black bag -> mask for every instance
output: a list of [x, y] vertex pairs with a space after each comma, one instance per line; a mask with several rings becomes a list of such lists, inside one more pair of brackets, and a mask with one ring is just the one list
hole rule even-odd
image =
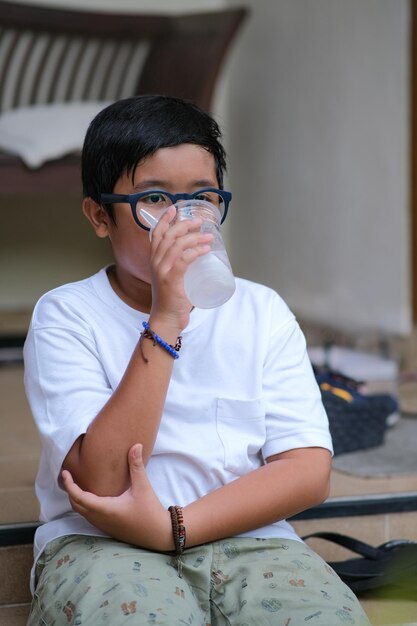
[[372, 546], [364, 542], [348, 536], [332, 532], [318, 532], [303, 536], [303, 540], [313, 537], [324, 539], [344, 547], [360, 555], [360, 558], [354, 558], [328, 563], [345, 583], [357, 594], [381, 588], [389, 588], [391, 596], [400, 595], [409, 599], [417, 599], [417, 543], [409, 540], [391, 540], [377, 547]]
[[323, 366], [313, 365], [313, 370], [321, 391], [322, 399], [329, 421], [329, 427], [332, 438], [335, 455], [376, 447], [384, 443], [389, 418], [398, 413], [398, 401], [393, 395], [386, 393], [366, 395], [361, 392], [362, 381], [355, 380], [336, 370]]

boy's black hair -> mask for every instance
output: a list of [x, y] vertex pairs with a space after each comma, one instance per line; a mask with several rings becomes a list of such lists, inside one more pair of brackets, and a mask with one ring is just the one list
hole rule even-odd
[[[223, 173], [226, 168], [225, 151], [220, 141], [221, 133], [219, 126], [211, 116], [192, 103], [175, 97], [156, 95], [143, 95], [120, 100], [103, 109], [91, 122], [87, 131], [82, 152], [82, 177], [84, 197], [90, 197], [101, 205], [100, 193], [112, 193], [117, 180], [125, 173], [132, 176], [138, 164], [161, 148], [171, 147], [186, 143], [195, 144], [201, 146], [214, 156], [219, 188], [223, 188]], [[112, 205], [104, 205], [110, 216], [114, 219]]]

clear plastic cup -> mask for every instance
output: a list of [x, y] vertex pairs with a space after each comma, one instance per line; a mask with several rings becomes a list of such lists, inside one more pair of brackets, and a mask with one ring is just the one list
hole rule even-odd
[[[213, 238], [210, 251], [206, 254], [197, 258], [188, 268], [184, 277], [184, 287], [187, 297], [195, 307], [206, 309], [218, 307], [228, 301], [235, 291], [235, 281], [232, 270], [220, 231], [221, 214], [217, 207], [212, 203], [202, 200], [193, 199], [180, 201], [175, 204], [177, 212], [173, 222], [198, 218], [202, 218], [201, 232], [208, 232], [213, 234]], [[142, 210], [141, 215], [151, 226], [150, 237], [157, 221], [153, 216]]]
[[206, 309], [218, 307], [228, 301], [235, 291], [235, 281], [229, 260], [220, 231], [221, 214], [216, 206], [204, 200], [187, 200], [176, 203], [177, 213], [174, 221], [180, 221], [199, 217], [203, 220], [200, 231], [214, 234], [211, 244], [211, 250], [206, 254], [197, 258], [187, 269], [184, 279], [184, 287], [187, 297], [195, 307]]

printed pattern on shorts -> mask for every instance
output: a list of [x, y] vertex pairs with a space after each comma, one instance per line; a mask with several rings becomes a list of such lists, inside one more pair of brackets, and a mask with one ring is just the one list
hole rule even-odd
[[277, 540], [259, 539], [252, 543], [251, 547], [241, 545], [239, 538], [217, 543], [217, 569], [222, 572], [222, 583], [219, 587], [218, 594], [213, 595], [219, 617], [212, 621], [214, 625], [232, 624], [242, 626], [267, 626], [271, 625], [296, 626], [306, 625], [325, 626], [335, 626], [347, 624], [359, 626], [369, 626], [369, 621], [355, 596], [328, 565], [312, 550], [305, 543], [289, 540]]
[[355, 596], [340, 580], [330, 567], [304, 543], [293, 540], [234, 538], [186, 550], [183, 556], [182, 579], [178, 574], [176, 557], [147, 551], [111, 539], [75, 535], [60, 538], [49, 543], [38, 564], [38, 579], [28, 626], [118, 626], [122, 624], [184, 626], [369, 626], [369, 622]]

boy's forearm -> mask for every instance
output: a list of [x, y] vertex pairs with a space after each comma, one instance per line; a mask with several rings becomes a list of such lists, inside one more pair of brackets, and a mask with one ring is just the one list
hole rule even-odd
[[203, 497], [184, 508], [184, 521], [187, 533], [187, 546], [191, 546], [232, 536], [267, 525], [278, 520], [287, 518], [322, 502], [328, 495], [331, 460], [329, 451], [321, 448], [306, 448], [285, 453], [266, 465]]
[[[62, 467], [69, 470], [78, 484], [84, 489], [99, 495], [116, 496], [123, 492], [129, 484], [129, 474], [127, 460], [127, 452], [134, 443], [140, 442], [143, 446], [143, 455], [145, 464], [152, 452], [159, 426], [174, 362], [172, 356], [158, 345], [153, 346], [151, 340], [144, 339], [137, 345], [124, 375], [112, 396], [91, 424], [86, 434], [79, 438], [67, 456]], [[168, 343], [175, 343], [178, 333], [176, 329], [158, 330]]]
[[[330, 468], [330, 452], [319, 448], [306, 448], [283, 453], [266, 465], [228, 484], [184, 507], [183, 514], [186, 531], [186, 547], [218, 540], [262, 527], [278, 520], [289, 517], [324, 500], [328, 496]], [[164, 552], [173, 550], [173, 536], [167, 511], [163, 508], [147, 477], [141, 456], [132, 454], [139, 446], [134, 446], [129, 453], [131, 487], [119, 498], [103, 498], [81, 490], [64, 471], [64, 484], [70, 496], [73, 509], [85, 516], [94, 525], [115, 538], [140, 546]], [[149, 536], [149, 529], [159, 528], [158, 533], [152, 532]]]

